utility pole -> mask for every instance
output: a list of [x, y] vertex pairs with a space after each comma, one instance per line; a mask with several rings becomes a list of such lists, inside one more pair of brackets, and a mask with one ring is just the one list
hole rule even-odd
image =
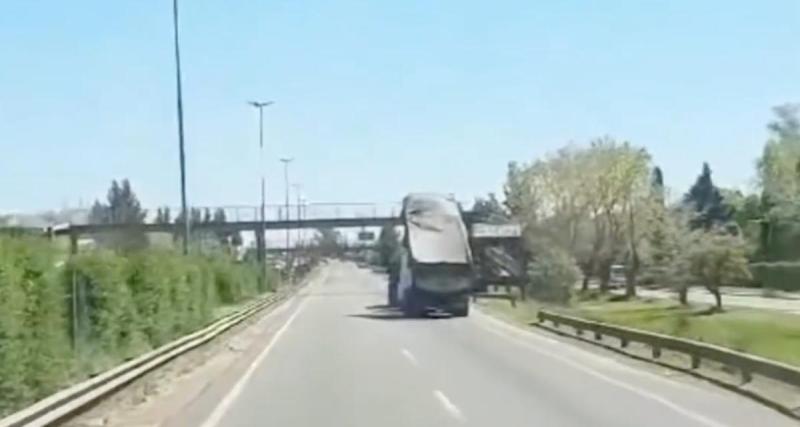
[[265, 185], [263, 145], [263, 108], [272, 105], [273, 101], [262, 102], [250, 101], [249, 104], [259, 110], [259, 169], [261, 173], [261, 180], [260, 185], [261, 197], [259, 225], [256, 237], [256, 251], [261, 272], [259, 276], [260, 285], [260, 289], [264, 290], [266, 275], [266, 251], [265, 228]]
[[296, 241], [295, 245], [297, 246], [298, 242], [300, 242], [301, 238], [302, 217], [301, 206], [301, 194], [302, 184], [296, 183], [291, 185], [294, 189], [296, 194], [296, 199], [297, 207], [296, 205], [297, 215], [297, 222], [298, 224]]
[[187, 203], [186, 180], [185, 155], [182, 95], [181, 72], [179, 41], [179, 28], [178, 5], [178, 0], [173, 0], [174, 47], [176, 68], [177, 109], [178, 121], [179, 151], [180, 173], [181, 199], [183, 214], [184, 229], [182, 250], [184, 255], [187, 255], [189, 250], [190, 226], [190, 221]]
[[285, 220], [287, 225], [285, 229], [286, 233], [285, 242], [286, 268], [289, 269], [289, 262], [290, 258], [289, 254], [290, 248], [290, 229], [288, 226], [290, 218], [289, 206], [290, 202], [289, 183], [289, 175], [288, 170], [289, 164], [295, 159], [291, 158], [281, 158], [280, 160], [284, 165], [285, 191]]

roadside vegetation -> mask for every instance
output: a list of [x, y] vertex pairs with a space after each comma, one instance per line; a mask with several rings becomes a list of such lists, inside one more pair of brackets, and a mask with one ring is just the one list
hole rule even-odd
[[715, 296], [715, 310], [722, 311], [724, 303], [720, 288], [724, 286], [760, 286], [773, 289], [800, 290], [798, 262], [800, 256], [800, 180], [800, 107], [792, 104], [775, 108], [775, 120], [767, 126], [771, 135], [755, 168], [759, 186], [758, 193], [744, 194], [740, 190], [720, 188], [714, 184], [711, 166], [704, 162], [694, 184], [682, 195], [675, 195], [666, 184], [664, 171], [652, 162], [651, 156], [644, 148], [608, 137], [599, 138], [584, 145], [570, 144], [539, 159], [524, 163], [509, 163], [504, 189], [505, 199], [502, 205], [493, 197], [475, 202], [484, 218], [511, 217], [522, 224], [527, 247], [532, 256], [530, 293], [550, 300], [566, 302], [575, 291], [585, 293], [596, 283], [600, 294], [606, 294], [615, 283], [612, 272], [617, 265], [623, 272], [624, 299], [634, 299], [641, 285], [667, 286], [673, 289], [679, 302], [688, 305], [687, 291], [690, 286], [702, 286]]
[[[48, 240], [40, 236], [10, 235], [0, 236], [0, 416], [40, 399], [67, 385], [87, 378], [208, 324], [232, 307], [276, 287], [278, 278], [270, 270], [262, 286], [258, 280], [259, 270], [252, 262], [240, 261], [233, 247], [234, 239], [231, 235], [199, 236], [193, 240], [191, 255], [184, 256], [169, 245], [151, 244], [147, 236], [132, 231], [92, 237], [92, 244], [81, 248], [78, 254], [69, 256], [61, 242]], [[126, 180], [121, 185], [114, 183], [109, 193], [109, 204], [95, 203], [94, 215], [105, 215], [107, 223], [139, 223], [145, 216]]]
[[[726, 308], [720, 288], [724, 286], [764, 287], [766, 293], [774, 289], [800, 292], [800, 105], [790, 104], [774, 108], [775, 118], [768, 126], [770, 136], [756, 165], [758, 189], [750, 194], [715, 186], [711, 165], [698, 161], [701, 170], [694, 184], [684, 194], [675, 194], [666, 184], [666, 176], [644, 148], [605, 136], [583, 145], [570, 144], [535, 161], [509, 164], [504, 188], [505, 200], [501, 205], [492, 195], [476, 202], [482, 218], [510, 217], [523, 225], [525, 243], [530, 254], [528, 295], [534, 298], [515, 309], [503, 302], [489, 301], [482, 303], [518, 322], [534, 322], [537, 309], [544, 307], [576, 316], [713, 343], [800, 366], [800, 316], [763, 310]], [[636, 295], [640, 286], [668, 287], [674, 291], [676, 300], [643, 300]], [[690, 286], [703, 287], [715, 297], [712, 307], [694, 304], [687, 298]], [[613, 270], [621, 268], [623, 277], [614, 277]]]
[[479, 303], [490, 312], [512, 322], [527, 326], [536, 321], [536, 314], [539, 310], [544, 309], [582, 318], [705, 342], [795, 365], [800, 367], [800, 315], [791, 314], [774, 311], [735, 307], [711, 314], [705, 307], [685, 306], [669, 300], [639, 299], [619, 301], [610, 296], [600, 297], [594, 292], [588, 295], [575, 294], [568, 304], [553, 304], [535, 300], [520, 302], [514, 308], [507, 301], [493, 300], [484, 300]]

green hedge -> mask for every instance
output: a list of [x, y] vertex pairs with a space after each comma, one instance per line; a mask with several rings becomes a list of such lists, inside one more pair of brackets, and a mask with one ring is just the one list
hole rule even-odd
[[68, 327], [63, 285], [53, 266], [57, 261], [55, 251], [48, 245], [36, 240], [7, 238], [0, 238], [0, 414], [8, 408], [26, 403], [44, 394], [51, 393], [67, 380], [71, 366], [70, 358], [64, 356], [70, 354]]
[[764, 262], [750, 264], [750, 269], [757, 285], [767, 289], [773, 289], [789, 291], [800, 291], [800, 262]]
[[[227, 256], [184, 256], [168, 250], [151, 250], [125, 255], [100, 250], [83, 253], [66, 260], [66, 256], [47, 241], [29, 238], [0, 237], [0, 416], [53, 392], [69, 383], [99, 372], [205, 325], [213, 319], [215, 309], [222, 305], [239, 303], [258, 294], [257, 269], [249, 264], [236, 262]], [[275, 276], [269, 275], [268, 281], [270, 289]]]

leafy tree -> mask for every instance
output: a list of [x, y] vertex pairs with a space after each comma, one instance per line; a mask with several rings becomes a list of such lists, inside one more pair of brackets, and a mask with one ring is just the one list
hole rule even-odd
[[531, 280], [529, 288], [530, 294], [539, 299], [561, 303], [565, 303], [569, 301], [572, 287], [579, 278], [581, 273], [574, 258], [568, 253], [558, 248], [551, 248], [540, 253], [529, 266], [528, 273]]
[[[242, 237], [240, 232], [226, 231], [216, 231], [215, 234], [218, 240], [222, 245], [229, 246], [238, 247], [242, 245]], [[216, 208], [210, 222], [217, 224], [223, 224], [227, 222], [226, 214], [224, 208]]]
[[757, 221], [764, 218], [764, 214], [762, 210], [761, 198], [755, 194], [744, 195], [740, 190], [720, 189], [723, 198], [723, 202], [729, 210], [731, 217], [740, 230], [745, 230], [751, 221]]
[[381, 229], [377, 243], [377, 249], [379, 256], [379, 261], [384, 267], [391, 268], [395, 255], [400, 249], [400, 242], [399, 237], [393, 224], [386, 224]]
[[696, 233], [693, 244], [687, 254], [688, 258], [689, 272], [699, 282], [715, 297], [717, 310], [722, 310], [722, 301], [720, 287], [726, 285], [736, 285], [752, 279], [748, 264], [746, 247], [741, 237], [712, 232]]
[[530, 167], [524, 165], [520, 165], [515, 162], [510, 162], [508, 166], [506, 180], [504, 187], [504, 191], [505, 199], [504, 203], [507, 210], [516, 220], [521, 222], [525, 226], [536, 221], [535, 215], [537, 214], [538, 199], [535, 193], [535, 188], [530, 181]]
[[171, 212], [169, 207], [165, 207], [161, 208], [158, 208], [156, 214], [155, 222], [158, 224], [169, 224], [172, 222], [171, 217]]
[[478, 222], [498, 224], [504, 223], [508, 221], [508, 216], [500, 203], [497, 199], [494, 193], [489, 193], [487, 198], [476, 198], [472, 208], [473, 219]]
[[[181, 210], [174, 220], [174, 223], [178, 225], [176, 233], [173, 236], [173, 240], [176, 241], [181, 239], [184, 233], [184, 229], [183, 226], [184, 222], [185, 214], [183, 210]], [[190, 212], [189, 217], [190, 229], [194, 224], [199, 224], [203, 222], [203, 211], [199, 208], [192, 207], [189, 211]], [[190, 232], [192, 237], [195, 238], [201, 239], [203, 236], [198, 235], [194, 232]]]
[[[120, 182], [113, 180], [107, 194], [106, 204], [96, 200], [89, 213], [89, 222], [95, 224], [121, 224], [132, 225], [144, 223], [146, 212], [142, 207], [128, 180], [124, 179]], [[122, 231], [105, 233], [93, 236], [100, 244], [120, 250], [130, 250], [144, 248], [147, 244], [147, 238], [143, 231], [134, 229], [130, 229]]]
[[767, 126], [771, 136], [765, 145], [761, 158], [757, 162], [758, 179], [762, 189], [765, 201], [768, 206], [792, 200], [800, 193], [800, 136], [800, 104], [785, 104], [772, 109], [777, 118]]
[[341, 234], [335, 228], [319, 228], [311, 244], [312, 248], [319, 254], [323, 256], [333, 257], [342, 255], [345, 248], [345, 243]]
[[594, 275], [600, 276], [602, 289], [607, 289], [611, 264], [624, 259], [628, 259], [628, 294], [634, 294], [637, 277], [644, 254], [642, 246], [648, 231], [649, 217], [652, 213], [651, 203], [649, 154], [644, 150], [609, 138], [595, 139], [588, 147], [567, 146], [544, 158], [527, 165], [510, 164], [505, 185], [506, 205], [510, 213], [524, 224], [526, 240], [532, 253], [551, 247], [558, 247], [576, 259], [584, 274], [584, 288], [588, 287], [589, 278]]
[[665, 203], [665, 193], [664, 180], [663, 173], [660, 167], [656, 166], [653, 169], [651, 176], [651, 193], [656, 202], [663, 206]]
[[713, 184], [712, 177], [712, 172], [708, 164], [704, 162], [702, 171], [693, 185], [684, 197], [684, 203], [695, 210], [695, 215], [691, 222], [692, 228], [701, 228], [708, 230], [716, 226], [721, 226], [728, 222], [731, 218], [730, 208], [726, 205], [719, 189]]
[[651, 178], [651, 185], [652, 215], [650, 219], [649, 232], [647, 236], [647, 240], [650, 247], [652, 259], [656, 269], [664, 267], [663, 262], [667, 255], [666, 241], [668, 214], [665, 204], [666, 197], [662, 170], [656, 166], [653, 170]]

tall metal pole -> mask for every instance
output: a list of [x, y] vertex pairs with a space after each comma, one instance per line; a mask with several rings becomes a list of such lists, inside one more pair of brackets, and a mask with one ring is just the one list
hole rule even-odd
[[289, 258], [290, 244], [290, 229], [288, 226], [288, 222], [290, 219], [290, 207], [289, 178], [288, 169], [289, 163], [293, 161], [293, 158], [281, 158], [280, 160], [284, 165], [285, 191], [285, 221], [287, 222], [285, 242], [286, 262], [286, 268], [289, 269], [289, 264], [290, 256]]
[[298, 226], [296, 236], [297, 241], [295, 242], [296, 247], [299, 241], [300, 243], [301, 237], [302, 218], [301, 213], [301, 184], [296, 183], [292, 185], [294, 187], [296, 194], [296, 199], [297, 207], [296, 205], [297, 214], [296, 212]]
[[183, 251], [184, 255], [188, 254], [189, 249], [190, 227], [190, 216], [188, 210], [186, 186], [185, 150], [184, 139], [183, 110], [182, 95], [181, 70], [179, 40], [178, 0], [173, 0], [174, 45], [175, 51], [176, 75], [177, 103], [179, 146], [180, 176], [181, 192], [181, 202], [182, 206], [184, 227], [183, 244]]
[[263, 140], [263, 108], [273, 104], [273, 101], [263, 102], [259, 102], [251, 101], [248, 103], [259, 110], [259, 169], [261, 173], [260, 186], [260, 212], [259, 225], [256, 238], [257, 252], [256, 250], [261, 273], [259, 278], [262, 291], [264, 288], [264, 283], [266, 275], [266, 250], [265, 227], [265, 196], [266, 190], [264, 170], [264, 158], [263, 151], [264, 147]]

